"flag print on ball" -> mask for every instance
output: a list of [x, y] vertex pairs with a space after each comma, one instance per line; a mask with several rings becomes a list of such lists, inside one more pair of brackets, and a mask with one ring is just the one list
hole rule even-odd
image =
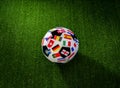
[[64, 34], [64, 38], [67, 39], [71, 40], [72, 38], [72, 36], [68, 34]]
[[54, 59], [55, 58], [62, 56], [60, 54], [60, 53], [56, 53], [52, 55]]
[[67, 33], [73, 36], [74, 34], [71, 30], [67, 30]]
[[66, 55], [64, 56], [68, 56], [69, 52], [63, 49], [61, 52], [61, 54]]
[[59, 46], [58, 44], [51, 49], [55, 52], [59, 50], [60, 50], [60, 44]]
[[69, 29], [62, 27], [57, 27], [55, 28], [54, 28], [48, 31], [45, 35], [42, 40], [42, 43], [41, 44], [43, 53], [47, 59], [51, 61], [51, 62], [60, 63], [66, 63], [73, 59], [73, 58], [76, 54], [78, 51], [79, 46], [79, 42], [77, 38], [73, 32]]
[[55, 35], [54, 38], [55, 40], [60, 41], [62, 40], [62, 37]]
[[70, 48], [71, 45], [71, 41], [66, 41], [64, 40], [63, 42], [63, 46], [69, 46]]
[[48, 44], [48, 48], [51, 48], [53, 45], [54, 44], [54, 40], [50, 40]]
[[69, 57], [68, 55], [68, 59], [69, 59], [74, 56], [75, 53], [73, 52]]
[[71, 51], [74, 52], [74, 47], [73, 48], [72, 46]]
[[74, 38], [75, 43], [78, 44], [79, 44], [79, 43], [78, 39]]
[[66, 59], [64, 58], [58, 58], [57, 61], [60, 62], [65, 62]]
[[43, 46], [43, 51], [46, 56], [49, 56], [50, 52], [51, 53], [50, 49], [47, 48], [47, 46]]
[[62, 47], [60, 51], [61, 56], [64, 58], [70, 55], [70, 48], [68, 47]]
[[65, 32], [65, 30], [61, 28], [56, 29], [59, 30], [56, 32], [61, 33]]
[[44, 39], [42, 39], [42, 43], [41, 43], [43, 47], [44, 43]]

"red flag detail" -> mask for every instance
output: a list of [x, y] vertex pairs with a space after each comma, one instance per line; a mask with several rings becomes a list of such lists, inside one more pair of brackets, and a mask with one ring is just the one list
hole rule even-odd
[[69, 52], [63, 49], [61, 52], [61, 54], [65, 55], [66, 57], [69, 53]]
[[76, 43], [74, 43], [74, 47], [76, 47]]
[[67, 58], [70, 59], [75, 53], [74, 52]]
[[48, 48], [51, 48], [54, 43], [53, 39], [52, 41], [51, 39], [48, 44]]
[[69, 40], [68, 42], [68, 46], [71, 46], [71, 42]]

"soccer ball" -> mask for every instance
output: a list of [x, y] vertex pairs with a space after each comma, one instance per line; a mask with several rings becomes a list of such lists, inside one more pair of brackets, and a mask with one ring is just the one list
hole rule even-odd
[[54, 28], [48, 31], [45, 35], [42, 40], [42, 49], [43, 53], [47, 59], [51, 61], [51, 62], [60, 63], [66, 63], [70, 61], [76, 54], [78, 51], [79, 46], [79, 42], [74, 33], [69, 29], [62, 27], [58, 27]]

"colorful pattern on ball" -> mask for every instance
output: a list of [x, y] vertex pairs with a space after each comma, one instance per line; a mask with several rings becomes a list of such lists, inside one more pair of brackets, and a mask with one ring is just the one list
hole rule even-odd
[[48, 31], [44, 37], [43, 36], [42, 43], [42, 49], [43, 53], [47, 59], [51, 61], [51, 62], [60, 63], [66, 63], [70, 61], [76, 54], [78, 51], [79, 45], [79, 41], [73, 32], [69, 29], [62, 27], [56, 27], [58, 28], [54, 28]]

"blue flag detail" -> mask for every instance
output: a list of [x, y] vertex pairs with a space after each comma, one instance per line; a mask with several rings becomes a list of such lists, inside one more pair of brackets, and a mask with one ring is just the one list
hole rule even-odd
[[48, 50], [45, 50], [46, 54], [49, 54], [47, 55], [51, 54], [51, 52], [49, 48]]
[[74, 49], [74, 48], [72, 47], [71, 49], [73, 53]]
[[79, 40], [75, 38], [74, 37], [74, 40], [78, 45], [79, 41]]
[[49, 38], [45, 38], [45, 39], [47, 42]]
[[66, 32], [69, 34], [73, 36], [74, 34], [70, 32]]
[[65, 58], [59, 58], [56, 60], [61, 61], [65, 61]]

